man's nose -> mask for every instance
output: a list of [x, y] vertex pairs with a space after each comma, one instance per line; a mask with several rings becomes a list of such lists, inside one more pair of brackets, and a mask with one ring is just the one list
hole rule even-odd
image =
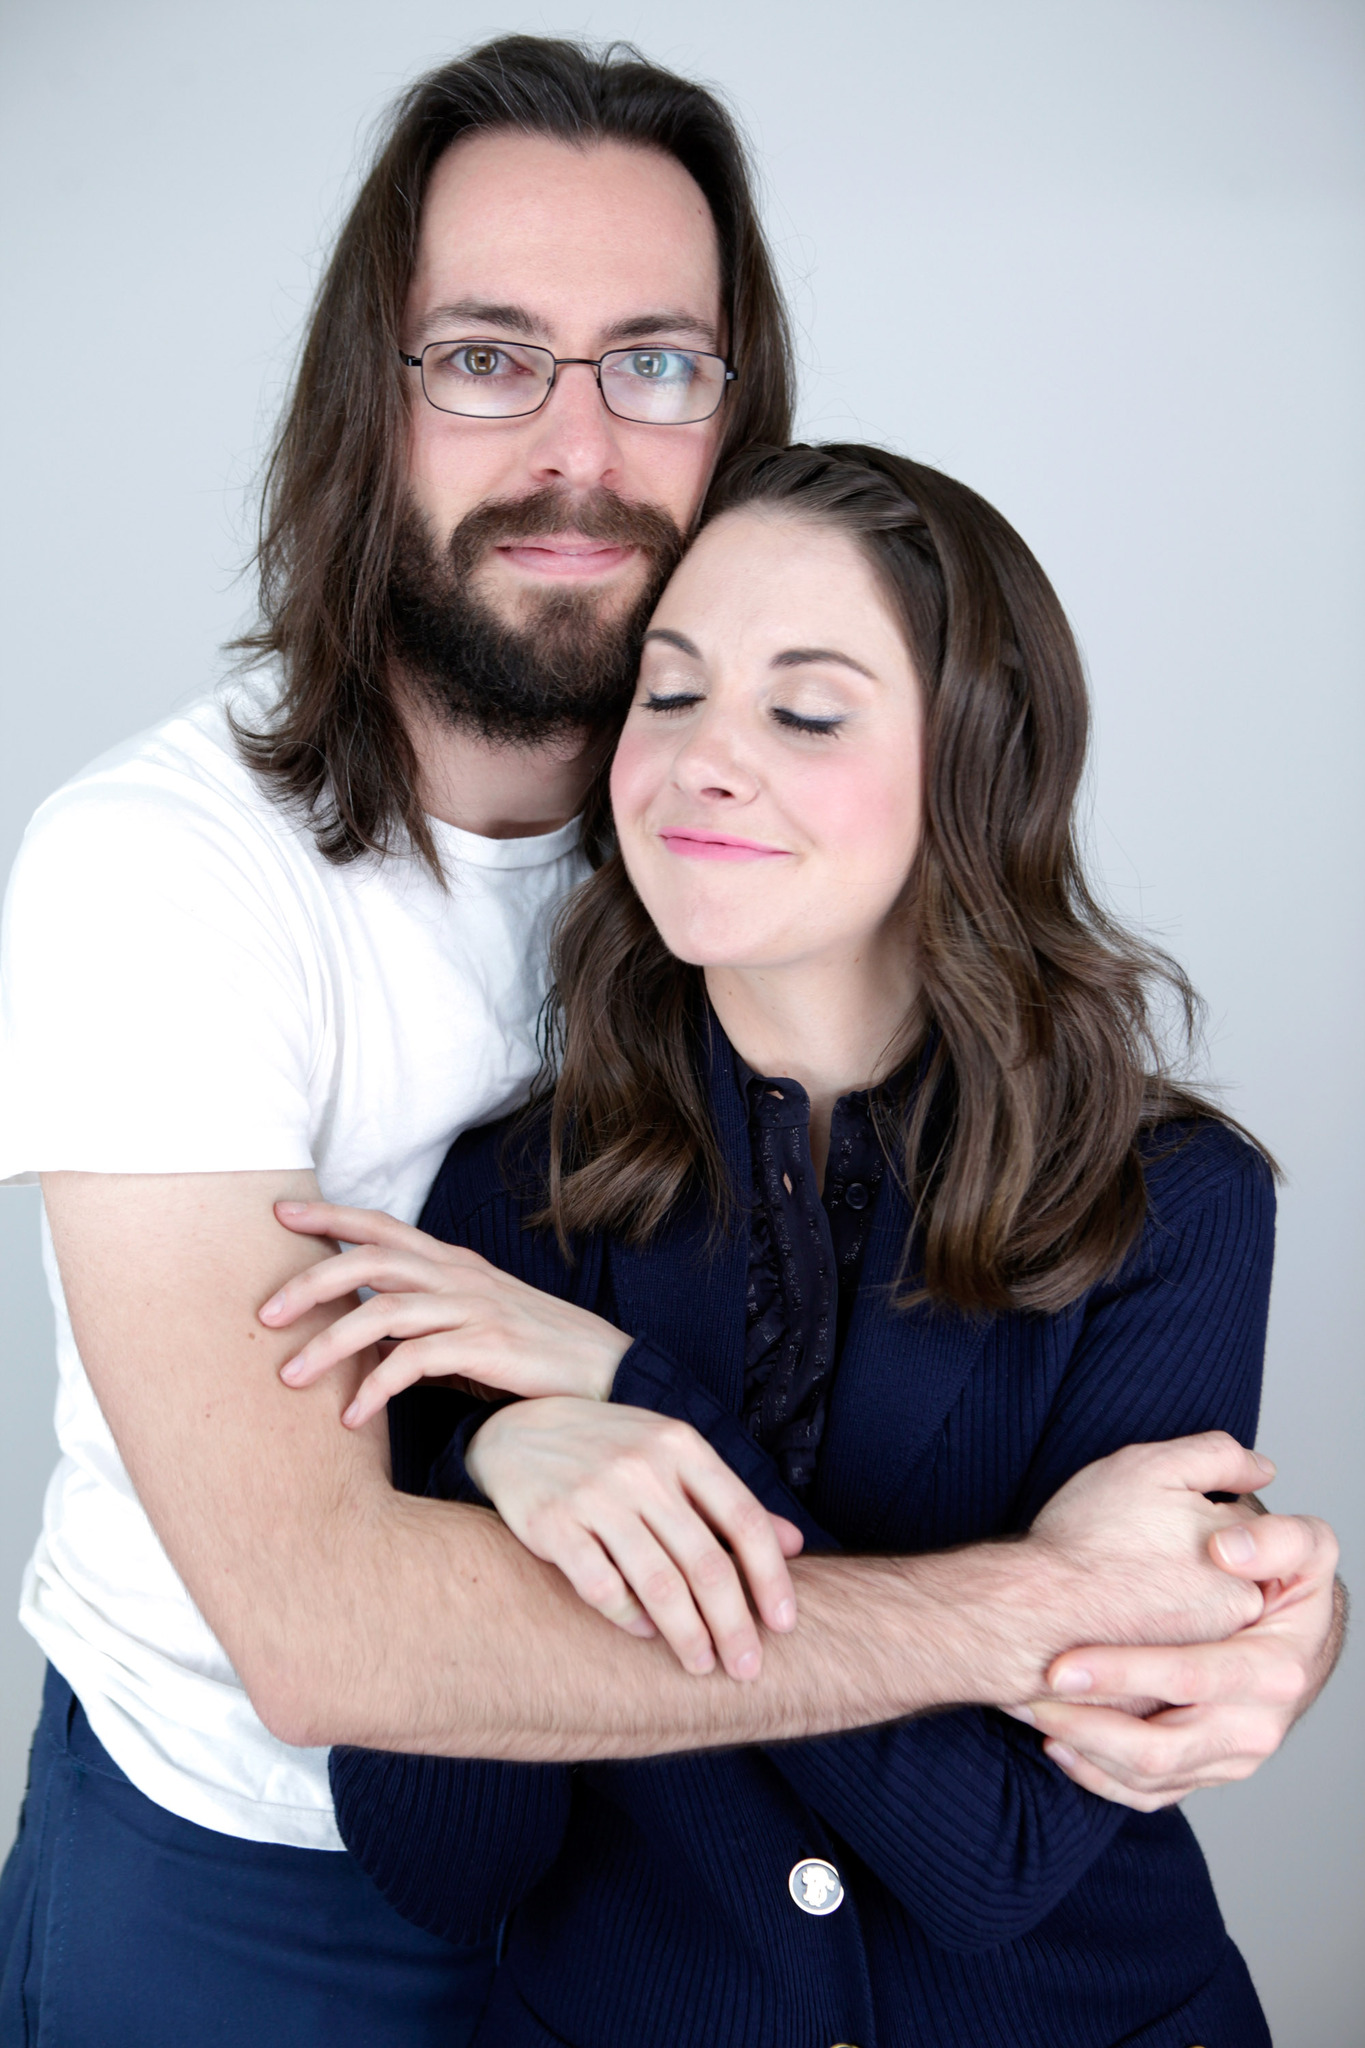
[[593, 365], [573, 362], [558, 367], [554, 384], [540, 412], [534, 416], [535, 440], [532, 452], [532, 471], [539, 484], [563, 483], [571, 489], [584, 491], [617, 484], [621, 465], [621, 452], [616, 421], [602, 400]]

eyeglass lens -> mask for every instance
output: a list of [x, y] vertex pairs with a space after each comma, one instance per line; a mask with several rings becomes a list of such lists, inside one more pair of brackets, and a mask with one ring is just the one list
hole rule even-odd
[[[443, 411], [484, 418], [518, 417], [536, 411], [544, 402], [556, 374], [553, 352], [531, 345], [466, 339], [428, 344], [421, 353], [423, 391], [431, 404]], [[644, 423], [678, 424], [702, 421], [715, 413], [725, 390], [726, 366], [718, 356], [690, 350], [647, 348], [614, 350], [600, 360], [600, 388], [608, 409], [621, 418]]]

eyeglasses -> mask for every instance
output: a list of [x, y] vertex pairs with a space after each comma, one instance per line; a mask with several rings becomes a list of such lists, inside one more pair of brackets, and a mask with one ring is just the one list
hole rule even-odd
[[538, 346], [485, 339], [469, 338], [428, 343], [416, 357], [399, 350], [402, 363], [420, 372], [425, 399], [436, 409], [457, 415], [484, 418], [517, 418], [537, 412], [545, 403], [563, 366], [592, 367], [603, 402], [612, 414], [627, 421], [660, 425], [697, 423], [714, 416], [737, 373], [718, 355], [687, 349], [653, 347], [613, 349], [599, 359], [556, 358], [550, 350]]

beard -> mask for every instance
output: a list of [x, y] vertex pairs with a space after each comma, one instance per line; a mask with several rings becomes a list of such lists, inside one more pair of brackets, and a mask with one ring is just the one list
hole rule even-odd
[[[573, 503], [560, 491], [548, 489], [515, 500], [484, 503], [462, 519], [444, 550], [434, 545], [420, 513], [410, 505], [401, 525], [389, 586], [390, 650], [444, 722], [500, 744], [529, 746], [571, 734], [587, 736], [615, 731], [627, 708], [636, 678], [642, 636], [661, 589], [685, 546], [685, 536], [669, 514], [657, 506], [629, 503], [605, 489]], [[584, 589], [553, 590], [531, 598], [515, 624], [501, 617], [475, 587], [475, 576], [490, 547], [562, 531], [641, 550], [649, 571], [639, 596], [617, 612], [603, 593]]]

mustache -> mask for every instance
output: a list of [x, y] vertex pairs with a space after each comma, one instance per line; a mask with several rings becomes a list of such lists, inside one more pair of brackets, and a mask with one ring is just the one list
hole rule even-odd
[[628, 501], [604, 486], [577, 498], [554, 486], [515, 499], [487, 501], [466, 515], [450, 538], [446, 559], [457, 575], [467, 575], [491, 547], [567, 532], [611, 545], [637, 548], [651, 560], [657, 571], [667, 575], [685, 550], [687, 535], [669, 513], [658, 505]]

